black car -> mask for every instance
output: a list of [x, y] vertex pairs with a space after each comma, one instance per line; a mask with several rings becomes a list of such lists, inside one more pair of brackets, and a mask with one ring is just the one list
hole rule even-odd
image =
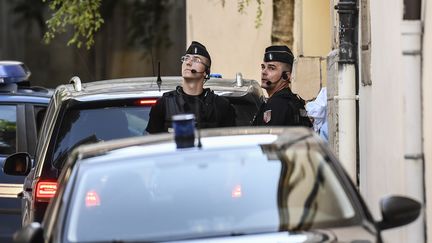
[[[146, 135], [146, 128], [151, 107], [164, 92], [174, 90], [181, 82], [181, 77], [162, 77], [162, 84], [159, 86], [156, 78], [140, 78], [109, 80], [96, 82], [82, 83], [78, 78], [74, 77], [71, 84], [59, 86], [55, 91], [47, 111], [46, 119], [42, 127], [41, 134], [36, 152], [34, 169], [30, 164], [20, 174], [14, 171], [16, 163], [24, 156], [29, 162], [31, 158], [27, 153], [15, 154], [7, 159], [4, 168], [5, 172], [10, 174], [27, 175], [24, 187], [23, 225], [36, 221], [41, 221], [48, 203], [55, 193], [57, 184], [57, 179], [63, 164], [72, 149], [81, 144], [112, 140], [112, 139]], [[237, 124], [248, 125], [259, 107], [263, 93], [258, 83], [252, 80], [242, 80], [210, 79], [205, 85], [230, 100], [237, 112]]]
[[[57, 194], [48, 209], [42, 224], [34, 223], [27, 226], [15, 236], [16, 242], [164, 242], [168, 241], [183, 242], [373, 242], [381, 242], [381, 231], [407, 224], [417, 219], [422, 206], [414, 200], [398, 196], [384, 198], [381, 202], [383, 221], [375, 222], [359, 194], [340, 164], [327, 147], [311, 130], [305, 128], [257, 127], [253, 128], [219, 129], [202, 130], [200, 141], [191, 137], [192, 147], [178, 149], [173, 135], [169, 134], [125, 139], [78, 147], [68, 160], [60, 176]], [[201, 143], [200, 147], [192, 146]]]
[[[14, 61], [0, 61], [0, 166], [3, 167], [3, 163], [6, 157], [17, 152], [27, 152], [31, 158], [34, 156], [39, 127], [40, 127], [43, 117], [53, 91], [40, 87], [30, 87], [28, 83], [29, 72], [23, 63]], [[17, 177], [4, 174], [2, 169], [0, 172], [0, 242], [7, 242], [11, 241], [12, 233], [21, 227], [21, 200], [16, 197], [22, 191], [24, 178], [23, 176]]]

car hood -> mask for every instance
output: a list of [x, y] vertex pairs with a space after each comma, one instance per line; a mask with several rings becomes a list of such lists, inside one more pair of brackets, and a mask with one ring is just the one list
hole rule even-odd
[[280, 232], [275, 233], [265, 233], [249, 235], [232, 236], [224, 237], [213, 238], [209, 239], [209, 238], [204, 239], [181, 241], [175, 241], [178, 242], [191, 242], [195, 243], [200, 242], [208, 242], [215, 243], [222, 242], [249, 243], [260, 242], [289, 243], [301, 243], [306, 242], [310, 243], [315, 242], [334, 242], [334, 237], [331, 238], [326, 234], [319, 232], [309, 233], [311, 232], [296, 233]]
[[256, 242], [283, 243], [302, 243], [307, 242], [307, 243], [330, 242], [334, 243], [341, 242], [377, 242], [377, 237], [375, 233], [368, 231], [363, 227], [358, 226], [346, 227], [336, 229], [318, 230], [291, 233], [293, 232], [283, 232], [265, 233], [244, 235], [210, 238], [190, 240], [176, 241], [174, 242], [183, 242], [181, 243], [189, 242], [193, 243], [204, 242], [218, 243], [219, 242], [250, 243]]

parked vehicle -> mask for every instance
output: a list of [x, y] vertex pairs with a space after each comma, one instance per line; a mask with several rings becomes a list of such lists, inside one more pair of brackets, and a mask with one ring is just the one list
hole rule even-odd
[[[337, 160], [326, 146], [312, 131], [305, 128], [254, 127], [248, 128], [202, 130], [200, 139], [191, 140], [202, 147], [191, 147], [178, 149], [173, 134], [156, 135], [118, 140], [105, 143], [81, 146], [73, 152], [66, 163], [60, 176], [57, 194], [50, 205], [42, 224], [34, 223], [26, 226], [17, 235], [16, 242], [156, 242], [164, 241], [199, 242], [381, 242], [381, 231], [407, 224], [417, 219], [422, 206], [416, 201], [400, 196], [384, 198], [381, 203], [383, 221], [375, 222], [357, 191]], [[22, 166], [30, 162], [22, 160]]]
[[[75, 76], [71, 84], [59, 86], [55, 91], [47, 112], [47, 118], [42, 127], [42, 136], [39, 140], [33, 169], [29, 163], [22, 172], [13, 171], [17, 163], [23, 159], [31, 161], [30, 155], [26, 153], [18, 153], [7, 158], [4, 168], [5, 172], [12, 175], [27, 175], [23, 193], [22, 225], [35, 221], [41, 221], [49, 201], [55, 194], [58, 176], [61, 171], [63, 164], [72, 149], [82, 144], [136, 136], [146, 135], [146, 128], [151, 107], [164, 92], [174, 90], [181, 81], [181, 77], [162, 77], [163, 83], [159, 86], [156, 78], [142, 78], [122, 79], [83, 83]], [[251, 80], [240, 80], [210, 79], [206, 84], [217, 93], [228, 98], [238, 112], [237, 117], [238, 124], [248, 124], [258, 109], [261, 101], [262, 92], [258, 82]]]
[[[27, 152], [32, 159], [34, 156], [38, 132], [51, 96], [54, 91], [40, 87], [30, 87], [28, 80], [30, 73], [28, 69], [22, 62], [12, 61], [0, 61], [0, 166], [3, 167], [3, 163], [6, 157], [17, 152]], [[22, 190], [23, 186], [24, 176], [15, 177], [4, 174], [0, 169], [0, 242], [11, 242], [13, 233], [21, 227], [21, 200], [16, 197]]]

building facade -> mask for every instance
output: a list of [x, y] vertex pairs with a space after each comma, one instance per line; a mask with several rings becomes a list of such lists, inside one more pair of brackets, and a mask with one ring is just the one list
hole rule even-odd
[[[383, 232], [386, 242], [432, 242], [432, 207], [428, 204], [432, 199], [432, 160], [432, 69], [428, 68], [432, 63], [432, 2], [428, 0], [419, 1], [387, 0], [356, 0], [357, 10], [357, 63], [352, 77], [353, 97], [353, 129], [348, 133], [354, 133], [354, 159], [343, 161], [377, 220], [381, 219], [379, 203], [381, 198], [391, 194], [398, 194], [412, 197], [424, 203], [424, 211], [421, 217], [409, 226]], [[232, 78], [236, 72], [241, 72], [247, 77], [259, 79], [259, 66], [264, 48], [270, 44], [271, 18], [271, 1], [264, 1], [263, 26], [259, 29], [254, 28], [255, 7], [252, 1], [246, 16], [237, 13], [236, 1], [225, 1], [225, 7], [220, 6], [220, 1], [187, 0], [187, 43], [194, 39], [207, 43], [215, 58], [214, 70]], [[323, 1], [295, 0], [294, 51], [296, 55], [326, 59], [330, 53], [331, 66], [317, 68], [316, 62], [308, 68], [301, 65], [303, 74], [297, 72], [295, 81], [314, 72], [321, 72], [321, 77], [317, 83], [309, 79], [300, 83], [308, 83], [305, 87], [297, 86], [298, 92], [308, 95], [307, 88], [316, 92], [316, 86], [335, 86], [334, 92], [329, 91], [328, 104], [335, 106], [329, 110], [329, 116], [333, 116], [333, 139], [338, 140], [340, 127], [338, 106], [346, 97], [341, 97], [338, 92], [338, 87], [345, 79], [337, 65], [339, 18], [337, 9], [338, 0]], [[418, 18], [407, 17], [404, 8], [416, 1], [420, 9], [420, 14]], [[336, 153], [340, 153], [340, 144], [336, 141], [331, 144]], [[322, 70], [333, 69], [328, 76]], [[305, 61], [298, 57], [297, 61]]]

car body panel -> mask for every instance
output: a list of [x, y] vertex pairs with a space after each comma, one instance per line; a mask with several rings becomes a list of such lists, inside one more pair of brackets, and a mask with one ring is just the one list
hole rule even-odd
[[33, 104], [42, 104], [47, 105], [48, 103], [47, 97], [26, 96], [16, 96], [18, 95], [10, 96], [4, 96], [0, 95], [0, 102], [5, 103], [20, 104], [18, 103]]
[[[16, 147], [14, 152], [27, 152], [32, 156], [34, 156], [37, 138], [37, 130], [39, 125], [38, 116], [42, 109], [46, 108], [53, 91], [47, 89], [27, 87], [18, 87], [16, 91], [12, 92], [0, 92], [0, 111], [3, 106], [16, 106]], [[23, 191], [24, 176], [15, 176], [5, 175], [2, 170], [0, 173], [0, 242], [11, 242], [11, 236], [21, 225], [21, 200], [17, 195]], [[11, 154], [0, 154], [0, 166], [3, 168], [4, 159]]]

